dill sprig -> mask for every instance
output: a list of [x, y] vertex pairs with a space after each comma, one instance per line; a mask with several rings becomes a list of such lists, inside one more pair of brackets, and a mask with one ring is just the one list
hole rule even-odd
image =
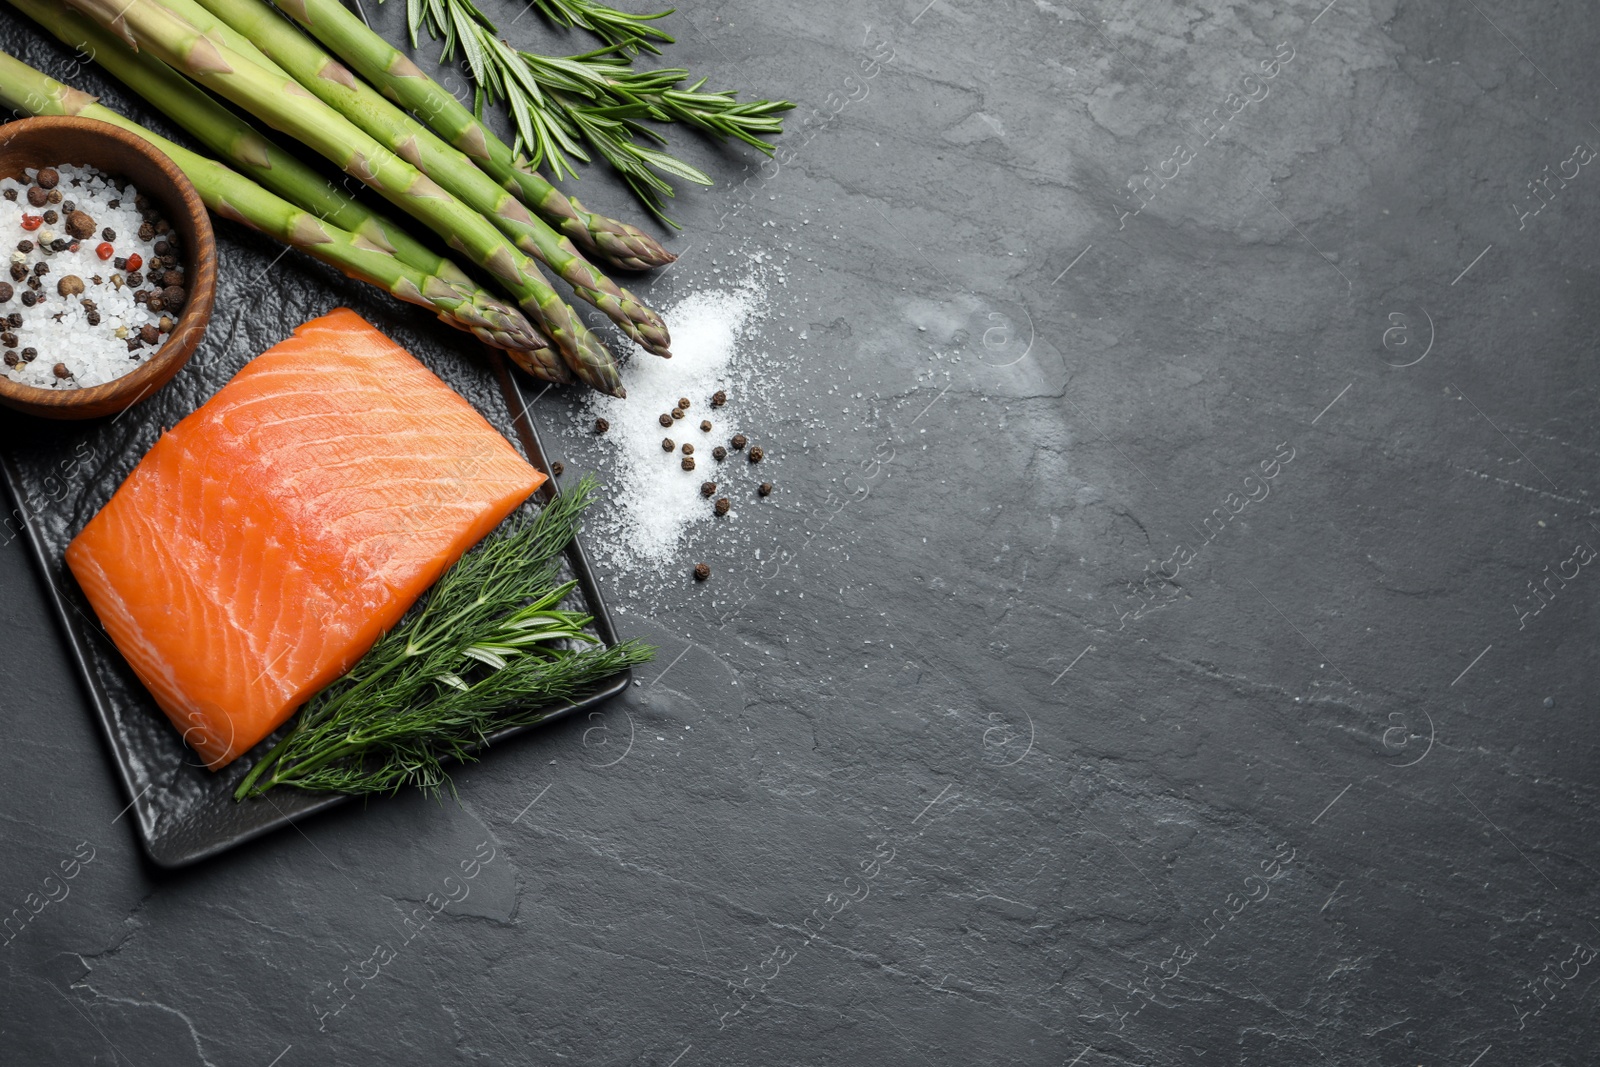
[[515, 148], [533, 169], [547, 164], [555, 177], [577, 176], [577, 163], [591, 163], [595, 154], [611, 166], [658, 219], [676, 225], [665, 213], [665, 200], [676, 195], [668, 177], [708, 186], [714, 183], [706, 173], [666, 152], [667, 138], [645, 122], [682, 123], [720, 139], [735, 139], [772, 155], [773, 148], [761, 137], [782, 133], [781, 113], [795, 107], [790, 101], [738, 101], [735, 91], [704, 92], [705, 77], [687, 85], [691, 72], [681, 68], [634, 70], [631, 60], [641, 49], [660, 54], [652, 41], [672, 42], [672, 38], [649, 23], [671, 12], [635, 16], [583, 0], [532, 0], [533, 6], [559, 27], [583, 26], [606, 42], [605, 47], [563, 58], [516, 50], [499, 37], [497, 27], [469, 0], [406, 0], [413, 47], [424, 30], [442, 43], [442, 59], [449, 63], [460, 51], [474, 83], [474, 106], [481, 119], [485, 106], [505, 102], [515, 131]]
[[378, 641], [354, 668], [306, 704], [293, 727], [251, 770], [234, 793], [237, 800], [281, 786], [356, 794], [392, 793], [410, 784], [432, 792], [449, 783], [445, 762], [470, 760], [492, 732], [545, 718], [552, 704], [573, 700], [607, 677], [650, 658], [654, 650], [635, 641], [607, 647], [586, 630], [592, 617], [560, 608], [578, 583], [559, 581], [562, 552], [575, 535], [583, 511], [593, 499], [595, 482], [586, 477], [575, 490], [555, 498], [533, 518], [519, 517], [460, 560], [436, 584], [421, 608]]

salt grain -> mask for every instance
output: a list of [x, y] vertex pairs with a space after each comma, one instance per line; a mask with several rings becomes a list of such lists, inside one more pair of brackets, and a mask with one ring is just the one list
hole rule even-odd
[[608, 486], [613, 506], [600, 520], [596, 543], [625, 546], [629, 555], [651, 564], [667, 561], [679, 547], [690, 524], [709, 517], [690, 458], [674, 464], [664, 453], [661, 426], [672, 419], [658, 420], [659, 412], [682, 409], [679, 400], [704, 402], [727, 383], [739, 343], [764, 302], [765, 294], [753, 284], [741, 289], [695, 292], [662, 312], [671, 329], [673, 357], [668, 361], [640, 352], [621, 370], [628, 396], [625, 400], [596, 394], [589, 400], [593, 415], [609, 420], [611, 431], [604, 439], [618, 452]]

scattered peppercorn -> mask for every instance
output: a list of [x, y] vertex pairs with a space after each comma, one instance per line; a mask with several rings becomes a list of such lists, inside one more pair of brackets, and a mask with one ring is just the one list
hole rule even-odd
[[700, 424], [700, 428], [702, 432], [711, 432], [713, 425], [710, 420], [703, 420]]
[[143, 193], [137, 193], [135, 197], [135, 208], [141, 212], [146, 211], [150, 206], [148, 196]]
[[685, 412], [680, 406], [679, 408], [674, 408], [671, 413], [671, 418], [675, 420], [680, 420], [684, 418]]
[[95, 232], [95, 220], [89, 215], [82, 211], [74, 210], [66, 216], [65, 228], [71, 236], [80, 240], [92, 237]]
[[692, 456], [685, 456], [681, 462], [682, 469], [686, 471], [691, 471], [695, 469], [695, 461]]
[[160, 334], [156, 327], [152, 324], [147, 324], [140, 327], [139, 334], [141, 340], [148, 344], [156, 344], [160, 339]]
[[61, 205], [63, 212], [69, 214], [76, 210], [76, 205], [75, 201], [68, 200], [64, 200]]
[[59, 205], [63, 198], [61, 192], [57, 189], [51, 189], [47, 195], [47, 201], [53, 205]]
[[762, 482], [758, 488], [758, 494], [763, 497], [770, 496], [774, 488], [773, 483], [769, 482]]
[[57, 284], [57, 292], [64, 297], [80, 295], [84, 290], [84, 283], [79, 276], [69, 274], [62, 277]]
[[749, 440], [744, 434], [740, 433], [733, 436], [730, 442], [732, 446], [735, 450], [743, 450]]
[[675, 442], [670, 438], [663, 438], [662, 445], [663, 451], [669, 453], [674, 451], [676, 447]]
[[764, 457], [764, 449], [758, 445], [750, 449], [748, 456], [749, 462], [753, 464], [761, 462]]
[[132, 253], [127, 258], [127, 268], [131, 271], [138, 271], [143, 267], [144, 263], [143, 258], [137, 253]]
[[714, 514], [719, 517], [724, 516], [731, 510], [731, 501], [726, 497], [719, 497], [714, 504]]
[[60, 379], [64, 379], [73, 376], [64, 363], [57, 362], [53, 368], [53, 373], [56, 378]]
[[25, 239], [18, 242], [17, 247], [17, 251], [24, 253], [31, 253], [34, 249], [34, 242]]
[[6, 351], [4, 355], [4, 361], [7, 366], [14, 367], [18, 366], [21, 361], [19, 355], [14, 351]]
[[91, 326], [98, 326], [102, 320], [99, 311], [92, 309], [86, 310], [86, 321]]
[[714, 459], [719, 462], [725, 460], [727, 453], [727, 449], [720, 445], [713, 448], [712, 454]]
[[108, 242], [101, 242], [96, 248], [96, 255], [103, 261], [111, 258], [114, 253], [114, 247]]
[[138, 231], [138, 237], [144, 241], [150, 241], [155, 235], [154, 229], [147, 221], [140, 224]]
[[[126, 339], [126, 344], [128, 352], [135, 352], [143, 346], [138, 334]], [[138, 357], [130, 357], [135, 359]]]
[[35, 264], [33, 268], [33, 274], [42, 276], [49, 272], [49, 266], [46, 262], [40, 261]]
[[69, 243], [66, 239], [58, 238], [50, 242], [50, 250], [56, 252], [68, 251]]
[[727, 401], [727, 397], [726, 392], [722, 390], [718, 390], [713, 395], [711, 399], [711, 405], [714, 407], [722, 407]]
[[6, 323], [10, 328], [15, 329], [21, 328], [24, 323], [24, 318], [20, 312], [12, 312], [7, 316]]
[[683, 409], [687, 409], [691, 406], [688, 398], [679, 398], [677, 406]]
[[659, 424], [664, 427], [670, 427], [673, 420], [669, 414], [661, 414], [658, 419]]
[[[154, 246], [155, 253], [159, 256], [166, 256], [171, 252], [173, 247], [170, 241], [165, 238], [156, 242]], [[107, 240], [115, 240], [111, 236]]]
[[604, 434], [609, 430], [610, 426], [608, 420], [601, 418], [597, 418], [594, 425], [594, 429], [597, 434]]
[[706, 481], [701, 484], [700, 492], [703, 497], [709, 498], [715, 493], [717, 485], [714, 481]]
[[6, 200], [14, 202], [18, 199], [18, 195], [15, 189], [6, 189], [3, 194]]
[[47, 190], [55, 189], [59, 182], [59, 171], [52, 167], [44, 167], [38, 171], [35, 181], [41, 187]]
[[690, 443], [685, 442], [682, 446], [682, 451], [685, 456], [694, 454], [694, 446]]
[[704, 582], [710, 578], [711, 570], [708, 564], [701, 562], [696, 565], [693, 572], [696, 582]]
[[127, 269], [127, 261], [125, 257], [115, 257], [112, 261], [114, 268], [118, 271], [122, 271]]
[[37, 357], [38, 353], [36, 348], [32, 347], [26, 347], [21, 350], [21, 355], [24, 362], [33, 362]]
[[165, 298], [158, 292], [149, 295], [145, 302], [148, 310], [154, 313], [158, 313], [165, 310], [166, 306]]
[[25, 280], [26, 289], [37, 291], [41, 288], [41, 283], [36, 275], [29, 274]]
[[186, 301], [186, 292], [181, 286], [169, 284], [162, 292], [162, 296], [168, 308], [177, 309], [181, 308]]
[[43, 188], [37, 185], [33, 185], [29, 187], [26, 195], [29, 204], [34, 207], [42, 207], [48, 203], [48, 192]]
[[560, 477], [564, 471], [564, 464], [559, 461], [553, 461], [550, 466], [550, 471], [553, 477]]
[[121, 206], [121, 198], [115, 198], [108, 202], [108, 207], [115, 210]]
[[25, 290], [21, 295], [22, 303], [27, 307], [33, 307], [39, 301], [37, 296], [32, 290]]
[[60, 216], [54, 209], [46, 210], [43, 214], [43, 222], [48, 225], [56, 225], [60, 220]]
[[137, 288], [143, 285], [145, 279], [142, 273], [136, 269], [130, 271], [126, 278], [127, 284], [132, 287]]
[[170, 229], [170, 224], [163, 218], [157, 221], [155, 225], [155, 232], [162, 235], [166, 234]]
[[97, 286], [103, 284], [103, 280], [100, 275], [96, 274], [91, 279], [92, 283]]
[[5, 303], [9, 302], [14, 294], [14, 290], [10, 283], [0, 282], [0, 303]]
[[7, 348], [16, 348], [20, 343], [16, 333], [9, 331], [0, 332], [0, 344], [2, 344]]

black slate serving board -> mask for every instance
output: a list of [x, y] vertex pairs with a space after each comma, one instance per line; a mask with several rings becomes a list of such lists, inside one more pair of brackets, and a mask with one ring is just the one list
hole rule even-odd
[[[161, 392], [115, 417], [90, 423], [54, 423], [13, 415], [0, 440], [0, 467], [14, 504], [0, 539], [28, 541], [130, 802], [122, 817], [133, 819], [150, 860], [170, 869], [195, 863], [350, 799], [342, 796], [285, 791], [237, 804], [230, 794], [255, 760], [288, 726], [218, 773], [209, 771], [173, 728], [110, 640], [63, 560], [65, 547], [107, 500], [161, 433], [206, 400], [247, 361], [255, 346], [239, 342], [240, 314], [229, 315], [220, 299], [209, 337], [189, 366]], [[430, 330], [423, 341], [397, 336], [472, 402], [547, 475], [551, 469], [531, 419], [531, 396], [501, 358], [466, 339]], [[566, 576], [578, 579], [583, 610], [595, 618], [591, 631], [610, 645], [618, 640], [582, 546], [575, 542], [567, 552]], [[623, 690], [630, 678], [625, 672], [576, 703], [552, 708], [541, 724], [591, 706]], [[403, 322], [384, 319], [405, 313], [359, 303], [357, 309], [388, 331]], [[552, 477], [535, 496], [541, 505], [559, 491]], [[517, 727], [492, 735], [491, 743], [532, 728]], [[85, 766], [64, 773], [94, 775], [100, 768]]]

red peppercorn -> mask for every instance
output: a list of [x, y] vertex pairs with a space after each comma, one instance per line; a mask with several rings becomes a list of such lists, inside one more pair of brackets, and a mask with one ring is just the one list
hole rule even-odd
[[42, 223], [42, 216], [37, 216], [25, 214], [21, 216], [21, 224], [24, 229], [30, 231], [38, 229]]
[[96, 254], [102, 260], [109, 260], [113, 255], [115, 250], [112, 244], [108, 242], [102, 242], [96, 248]]
[[137, 271], [143, 266], [143, 258], [137, 253], [127, 256], [127, 269], [130, 271]]

